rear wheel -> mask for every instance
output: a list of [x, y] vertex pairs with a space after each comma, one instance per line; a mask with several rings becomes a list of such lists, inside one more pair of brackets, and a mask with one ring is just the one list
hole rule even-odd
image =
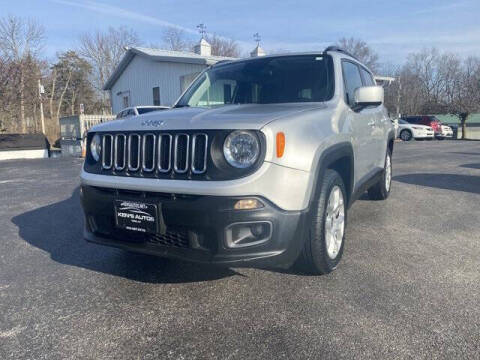
[[332, 272], [337, 266], [343, 254], [346, 221], [347, 217], [347, 207], [345, 186], [339, 174], [336, 171], [328, 169], [323, 178], [320, 190], [312, 206], [310, 217], [309, 231], [305, 240], [304, 247], [297, 263], [309, 273], [320, 275]]
[[387, 199], [390, 193], [392, 176], [392, 168], [391, 153], [389, 148], [387, 150], [382, 178], [374, 185], [368, 189], [368, 195], [371, 200], [383, 200]]
[[402, 130], [400, 134], [400, 138], [404, 141], [409, 141], [413, 138], [412, 133], [408, 130]]

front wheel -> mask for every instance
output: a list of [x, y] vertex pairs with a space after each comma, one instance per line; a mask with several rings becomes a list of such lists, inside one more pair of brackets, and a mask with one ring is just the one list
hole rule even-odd
[[312, 205], [310, 216], [309, 232], [306, 237], [303, 250], [299, 257], [298, 262], [308, 273], [320, 275], [332, 272], [337, 266], [343, 254], [345, 231], [347, 215], [347, 206], [345, 186], [341, 177], [336, 171], [330, 169], [325, 172], [320, 189]]
[[390, 193], [392, 176], [392, 165], [391, 154], [390, 149], [387, 149], [384, 166], [383, 175], [379, 181], [374, 185], [368, 189], [368, 195], [371, 200], [383, 200], [387, 199]]

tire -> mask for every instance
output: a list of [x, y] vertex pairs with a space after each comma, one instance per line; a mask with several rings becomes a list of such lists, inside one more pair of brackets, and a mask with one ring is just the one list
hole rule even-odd
[[408, 130], [402, 130], [400, 133], [400, 138], [404, 141], [409, 141], [413, 139], [413, 137], [412, 133]]
[[325, 173], [317, 195], [313, 202], [310, 212], [309, 229], [304, 242], [304, 247], [296, 264], [308, 273], [318, 275], [326, 274], [335, 270], [343, 254], [347, 216], [347, 200], [345, 186], [341, 177], [336, 171], [328, 169]]
[[374, 185], [368, 189], [368, 195], [371, 200], [383, 200], [387, 199], [390, 193], [391, 188], [392, 172], [392, 165], [391, 154], [390, 149], [387, 149], [387, 154], [386, 152], [383, 174], [380, 180]]

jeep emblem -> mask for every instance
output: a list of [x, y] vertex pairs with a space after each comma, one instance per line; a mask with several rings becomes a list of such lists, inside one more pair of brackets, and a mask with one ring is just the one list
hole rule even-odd
[[161, 120], [145, 120], [140, 124], [143, 126], [148, 126], [159, 127], [164, 125], [165, 123], [165, 121]]

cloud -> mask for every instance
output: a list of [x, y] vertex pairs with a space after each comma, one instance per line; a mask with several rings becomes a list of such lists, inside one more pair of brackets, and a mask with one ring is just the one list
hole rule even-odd
[[50, 0], [53, 2], [59, 4], [81, 8], [108, 15], [137, 21], [165, 27], [174, 27], [182, 30], [190, 34], [198, 34], [198, 30], [181, 26], [152, 16], [146, 15], [126, 9], [119, 7], [105, 4], [94, 1], [84, 1], [80, 2], [68, 0]]

